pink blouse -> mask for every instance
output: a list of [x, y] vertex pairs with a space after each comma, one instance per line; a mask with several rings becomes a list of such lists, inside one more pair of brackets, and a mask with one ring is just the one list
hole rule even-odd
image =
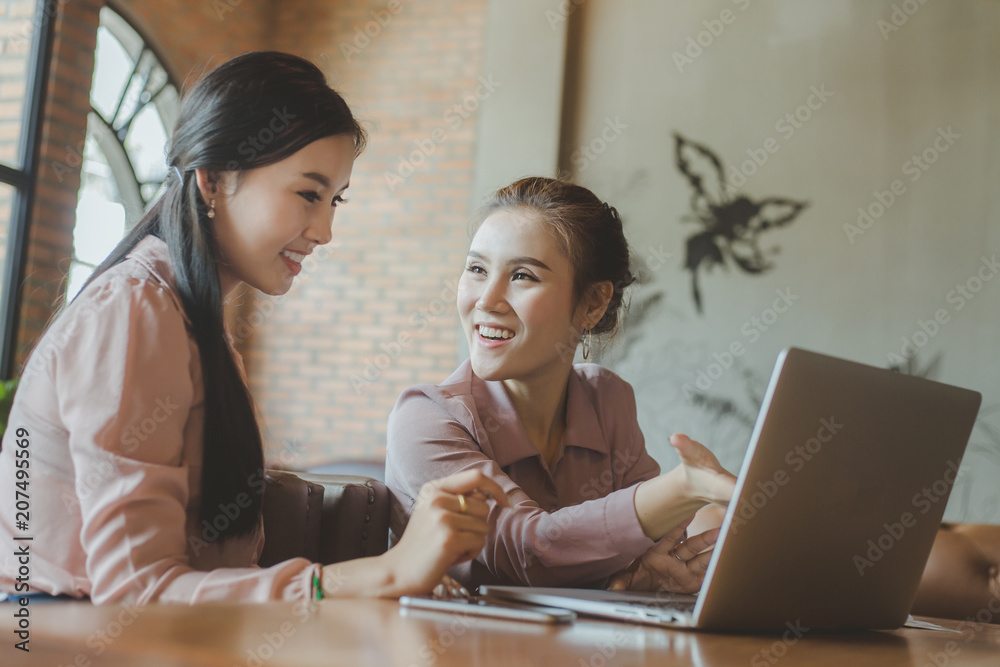
[[647, 453], [637, 420], [633, 388], [612, 372], [592, 364], [576, 365], [570, 375], [567, 396], [567, 426], [551, 469], [531, 442], [501, 382], [480, 380], [467, 360], [441, 385], [418, 385], [403, 392], [389, 418], [386, 481], [395, 496], [392, 523], [394, 537], [401, 534], [423, 483], [467, 469], [478, 469], [493, 479], [511, 496], [512, 507], [506, 510], [494, 505], [489, 518], [492, 530], [478, 559], [454, 568], [450, 574], [467, 586], [502, 583], [542, 586], [597, 586], [655, 544], [643, 533], [634, 508], [635, 485], [659, 474], [659, 466]]
[[[86, 288], [46, 332], [24, 368], [0, 454], [0, 591], [22, 592], [21, 583], [36, 591], [92, 598], [93, 602], [155, 602], [260, 601], [306, 597], [318, 565], [298, 558], [264, 569], [256, 565], [263, 543], [262, 527], [242, 537], [217, 542], [200, 518], [203, 396], [199, 351], [188, 331], [186, 317], [175, 292], [167, 245], [159, 239], [147, 236], [125, 259]], [[17, 524], [16, 470], [27, 459], [29, 516], [26, 526]], [[23, 559], [12, 554], [28, 549], [28, 576], [22, 570]], [[263, 478], [250, 482], [256, 492], [263, 492]]]

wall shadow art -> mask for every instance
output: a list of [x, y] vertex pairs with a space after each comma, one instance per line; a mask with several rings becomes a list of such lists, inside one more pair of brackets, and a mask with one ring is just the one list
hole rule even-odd
[[[792, 224], [809, 204], [803, 201], [782, 197], [766, 197], [757, 201], [740, 192], [723, 178], [725, 173], [721, 159], [708, 147], [690, 140], [675, 132], [675, 162], [678, 169], [691, 186], [692, 192], [690, 202], [692, 214], [683, 216], [682, 221], [697, 223], [702, 229], [688, 236], [686, 243], [685, 270], [691, 273], [692, 296], [698, 314], [703, 314], [704, 307], [698, 279], [700, 270], [709, 271], [717, 265], [728, 268], [728, 261], [747, 274], [759, 275], [773, 266], [759, 246], [762, 232]], [[768, 254], [777, 254], [781, 248], [775, 245]]]

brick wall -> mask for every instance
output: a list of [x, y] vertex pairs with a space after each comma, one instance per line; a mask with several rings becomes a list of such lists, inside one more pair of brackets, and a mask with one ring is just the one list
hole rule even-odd
[[50, 68], [42, 128], [38, 179], [28, 238], [27, 263], [21, 290], [22, 298], [18, 333], [17, 368], [21, 365], [52, 315], [65, 290], [65, 281], [72, 254], [72, 234], [80, 175], [82, 150], [86, 132], [87, 115], [101, 2], [97, 0], [76, 0], [54, 5], [59, 9], [49, 20], [55, 20]]
[[[275, 47], [315, 60], [371, 131], [370, 147], [355, 165], [347, 204], [335, 215], [333, 243], [289, 295], [270, 308], [267, 303], [247, 325], [255, 334], [245, 352], [252, 384], [271, 441], [286, 450], [282, 461], [295, 468], [340, 458], [384, 456], [385, 420], [401, 390], [415, 383], [443, 381], [455, 368], [457, 327], [454, 284], [460, 274], [466, 248], [476, 127], [475, 100], [484, 41], [485, 0], [349, 1], [319, 5], [303, 0], [287, 1], [277, 4]], [[465, 101], [461, 114], [449, 109]]]
[[189, 0], [116, 0], [109, 4], [133, 25], [156, 51], [179, 85], [190, 79], [196, 80], [200, 73], [243, 52], [270, 48], [271, 3], [257, 0], [208, 0], [193, 2]]
[[[487, 0], [399, 0], [316, 3], [300, 0], [273, 2], [163, 0], [159, 2], [115, 2], [113, 6], [147, 38], [167, 68], [181, 81], [244, 50], [275, 48], [303, 55], [320, 65], [371, 131], [371, 144], [354, 169], [348, 204], [338, 211], [334, 240], [305, 270], [288, 296], [275, 300], [244, 294], [237, 297], [232, 320], [262, 417], [272, 463], [298, 469], [333, 459], [384, 456], [385, 420], [398, 394], [412, 383], [441, 381], [456, 367], [457, 329], [454, 289], [466, 248], [478, 104], [488, 91], [478, 83]], [[73, 151], [84, 139], [100, 1], [70, 0], [59, 6], [43, 143], [41, 169], [22, 315], [20, 363], [46, 323], [62, 290], [72, 248], [72, 229], [79, 179], [79, 162]]]
[[[26, 277], [23, 283], [18, 344], [17, 367], [21, 366], [64, 295], [66, 275], [72, 255], [72, 234], [79, 187], [81, 159], [86, 126], [100, 8], [106, 3], [96, 0], [49, 1], [50, 6], [56, 7], [53, 50], [43, 123], [38, 185], [29, 238]], [[217, 12], [211, 3], [184, 3], [179, 0], [160, 0], [156, 2], [117, 2], [112, 5], [148, 39], [173, 75], [182, 82], [191, 71], [196, 72], [246, 50], [260, 47], [266, 21], [260, 6], [250, 3], [239, 11]], [[0, 216], [4, 215], [3, 193], [0, 189]], [[3, 103], [3, 89], [0, 85], [0, 111]]]

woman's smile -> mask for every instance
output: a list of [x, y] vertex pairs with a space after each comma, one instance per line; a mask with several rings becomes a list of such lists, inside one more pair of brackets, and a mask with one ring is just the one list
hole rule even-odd
[[289, 250], [283, 250], [280, 254], [280, 256], [294, 276], [296, 276], [302, 271], [302, 262], [306, 255], [293, 252]]
[[498, 325], [482, 323], [475, 325], [476, 337], [479, 344], [486, 349], [496, 349], [504, 346], [512, 340], [516, 335], [514, 331]]

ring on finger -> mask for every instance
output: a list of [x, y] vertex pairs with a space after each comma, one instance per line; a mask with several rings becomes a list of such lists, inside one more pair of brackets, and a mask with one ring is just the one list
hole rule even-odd
[[459, 508], [459, 512], [463, 514], [467, 513], [468, 508], [468, 504], [466, 499], [463, 494], [458, 494]]
[[682, 563], [686, 563], [687, 562], [685, 559], [681, 558], [677, 552], [676, 548], [671, 552], [675, 559]]

